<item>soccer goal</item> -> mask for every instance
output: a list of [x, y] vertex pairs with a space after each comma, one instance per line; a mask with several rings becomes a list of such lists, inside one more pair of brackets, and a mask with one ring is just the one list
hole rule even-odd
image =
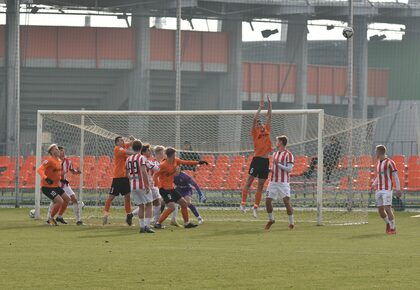
[[[36, 163], [40, 164], [49, 144], [56, 143], [64, 147], [67, 155], [82, 172], [81, 176], [70, 176], [70, 184], [86, 206], [85, 218], [100, 218], [112, 179], [112, 157], [115, 137], [120, 135], [126, 137], [131, 135], [153, 145], [173, 146], [178, 150], [178, 154], [187, 159], [200, 158], [208, 161], [212, 165], [184, 168], [186, 172], [194, 178], [207, 197], [206, 203], [200, 203], [195, 196], [194, 201], [205, 220], [223, 221], [227, 220], [242, 221], [266, 220], [266, 216], [263, 201], [257, 219], [239, 211], [241, 191], [248, 174], [248, 168], [253, 152], [250, 130], [255, 111], [232, 111], [38, 111]], [[367, 169], [358, 168], [352, 161], [365, 154], [371, 155], [375, 120], [361, 121], [341, 118], [324, 114], [324, 110], [274, 110], [271, 127], [271, 139], [275, 148], [275, 137], [279, 135], [287, 135], [289, 139], [288, 147], [295, 156], [295, 163], [292, 175], [292, 202], [296, 210], [296, 220], [311, 222], [318, 224], [351, 224], [367, 222], [367, 212], [369, 193], [368, 180], [361, 185], [360, 176], [365, 177]], [[40, 192], [40, 181], [37, 175], [35, 199], [36, 218], [40, 216], [40, 206], [45, 206], [50, 202]], [[277, 219], [286, 218], [282, 204], [278, 201], [275, 205], [278, 212]], [[122, 205], [122, 200], [114, 200], [114, 206], [111, 210], [111, 217], [118, 217], [118, 211], [114, 208]], [[250, 196], [252, 200], [256, 184], [251, 187]], [[262, 112], [263, 119], [266, 112]]]

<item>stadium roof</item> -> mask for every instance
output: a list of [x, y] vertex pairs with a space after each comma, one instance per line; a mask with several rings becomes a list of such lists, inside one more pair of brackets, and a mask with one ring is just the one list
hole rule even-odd
[[[336, 1], [326, 0], [182, 0], [183, 12], [184, 17], [243, 20], [262, 19], [267, 18], [286, 19], [291, 16], [298, 15], [305, 15], [310, 19], [325, 19], [346, 20], [348, 12], [347, 0]], [[170, 17], [175, 15], [176, 0], [121, 0], [117, 1], [111, 0], [33, 0], [33, 5], [44, 5], [64, 10], [68, 9], [85, 11], [87, 10], [114, 13], [123, 13], [149, 16]], [[409, 17], [420, 17], [420, 1], [411, 1], [407, 4], [394, 2], [373, 2], [356, 0], [354, 6], [354, 16], [370, 16], [371, 22], [400, 23], [404, 24]], [[142, 6], [141, 10], [134, 11], [138, 5]]]

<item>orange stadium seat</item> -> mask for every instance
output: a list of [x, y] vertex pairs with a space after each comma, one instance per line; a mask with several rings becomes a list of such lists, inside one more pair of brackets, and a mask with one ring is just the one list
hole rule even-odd
[[349, 183], [348, 181], [348, 177], [341, 177], [340, 179], [339, 190], [348, 190]]
[[111, 162], [111, 160], [109, 156], [105, 155], [103, 156], [99, 156], [98, 160], [98, 164], [110, 164]]
[[308, 160], [307, 156], [296, 156], [294, 165], [293, 170], [291, 174], [291, 176], [299, 176], [303, 174], [308, 168]]
[[202, 160], [207, 161], [210, 165], [214, 165], [215, 163], [215, 159], [214, 155], [203, 155], [202, 158]]
[[420, 191], [420, 170], [418, 171], [414, 171], [408, 172], [407, 189], [409, 191]]
[[415, 155], [411, 156], [410, 156], [407, 163], [408, 170], [413, 169], [420, 169], [420, 160], [419, 156]]
[[358, 159], [358, 161], [356, 158], [356, 164], [354, 164], [354, 167], [365, 168], [369, 168], [373, 167], [373, 161], [371, 156], [369, 155], [361, 155]]
[[225, 155], [219, 155], [219, 158], [218, 156], [216, 164], [222, 163], [225, 164], [230, 164], [230, 160], [229, 156]]
[[0, 167], [4, 165], [8, 165], [11, 161], [10, 157], [8, 156], [0, 156]]
[[403, 155], [395, 155], [393, 156], [392, 157], [392, 158], [396, 164], [405, 164], [405, 156]]
[[357, 175], [357, 179], [354, 181], [354, 185], [355, 189], [362, 190], [370, 190], [372, 181], [372, 174], [370, 171], [366, 170], [360, 170]]
[[420, 169], [410, 169], [409, 167], [407, 177], [407, 190], [412, 191], [420, 191]]
[[[346, 169], [348, 168], [349, 156], [345, 155], [340, 161], [338, 167], [340, 169]], [[355, 164], [357, 164], [357, 160], [355, 156], [353, 156], [352, 161], [352, 167], [355, 167]]]
[[242, 167], [245, 163], [245, 157], [241, 155], [237, 155], [232, 158], [232, 164], [231, 162], [232, 167], [234, 165], [242, 165]]

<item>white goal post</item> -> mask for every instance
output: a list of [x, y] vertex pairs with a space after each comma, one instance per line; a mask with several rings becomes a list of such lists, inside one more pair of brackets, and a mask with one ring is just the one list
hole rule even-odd
[[[248, 164], [253, 152], [250, 132], [252, 121], [255, 111], [247, 110], [224, 111], [51, 111], [38, 110], [37, 129], [36, 164], [39, 166], [49, 144], [56, 143], [66, 148], [66, 153], [74, 158], [83, 172], [78, 180], [72, 179], [74, 189], [78, 189], [80, 199], [93, 208], [98, 208], [97, 215], [101, 215], [101, 208], [108, 189], [106, 185], [112, 178], [110, 172], [113, 164], [102, 166], [98, 162], [110, 162], [105, 160], [112, 160], [113, 145], [114, 138], [120, 135], [126, 137], [132, 135], [153, 145], [172, 146], [181, 151], [180, 144], [187, 140], [193, 147], [193, 151], [203, 158], [209, 158], [215, 162], [208, 168], [200, 167], [195, 171], [189, 171], [207, 194], [209, 201], [205, 204], [197, 204], [199, 209], [205, 211], [216, 220], [249, 220], [249, 217], [239, 216], [240, 189], [247, 176]], [[275, 137], [279, 135], [287, 135], [289, 139], [289, 147], [300, 163], [295, 165], [296, 176], [292, 176], [292, 191], [296, 193], [294, 202], [298, 210], [302, 209], [304, 220], [311, 221], [319, 225], [326, 223], [358, 223], [367, 221], [365, 201], [351, 202], [358, 205], [353, 207], [352, 212], [348, 211], [348, 194], [341, 195], [338, 188], [341, 178], [347, 174], [339, 170], [338, 158], [343, 158], [346, 139], [349, 131], [347, 119], [326, 115], [323, 110], [306, 110], [272, 110], [271, 138], [275, 149]], [[352, 132], [358, 148], [351, 155], [370, 150], [372, 145], [371, 131], [374, 127], [375, 121], [362, 122], [354, 121]], [[324, 155], [324, 148], [333, 135], [343, 144], [341, 151], [335, 155], [336, 168], [328, 173], [331, 180], [327, 182], [324, 177], [324, 161], [331, 157]], [[35, 216], [39, 219], [41, 205], [45, 205], [49, 202], [40, 193], [40, 178], [37, 174], [35, 196]], [[267, 111], [262, 111], [261, 115], [263, 120]], [[261, 219], [266, 217], [261, 210]], [[184, 150], [184, 156], [190, 153]], [[356, 200], [358, 195], [352, 194]], [[281, 204], [276, 205], [281, 209]], [[327, 211], [329, 215], [325, 218]]]

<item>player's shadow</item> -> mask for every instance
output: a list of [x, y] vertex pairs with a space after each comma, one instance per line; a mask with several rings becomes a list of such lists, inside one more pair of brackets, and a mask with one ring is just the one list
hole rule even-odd
[[[205, 237], [210, 237], [227, 236], [231, 235], [232, 236], [248, 235], [249, 236], [261, 235], [269, 233], [268, 231], [265, 231], [263, 227], [257, 227], [253, 229], [247, 228], [243, 229], [239, 228], [232, 230], [233, 229], [225, 230], [220, 230], [220, 229], [208, 232], [203, 233], [198, 235], [200, 238]], [[277, 229], [276, 232], [279, 231], [283, 231], [283, 229]], [[286, 230], [289, 231], [291, 230]]]
[[384, 234], [382, 233], [371, 233], [369, 234], [353, 235], [348, 238], [349, 239], [370, 239], [372, 238], [384, 236]]
[[[92, 231], [91, 227], [88, 232], [87, 230], [85, 235], [81, 235], [77, 238], [83, 239], [98, 238], [105, 238], [115, 236], [130, 236], [137, 232], [138, 231], [131, 230], [126, 227], [122, 228], [118, 227], [112, 227], [102, 228], [98, 226]], [[88, 227], [85, 228], [88, 229]]]

